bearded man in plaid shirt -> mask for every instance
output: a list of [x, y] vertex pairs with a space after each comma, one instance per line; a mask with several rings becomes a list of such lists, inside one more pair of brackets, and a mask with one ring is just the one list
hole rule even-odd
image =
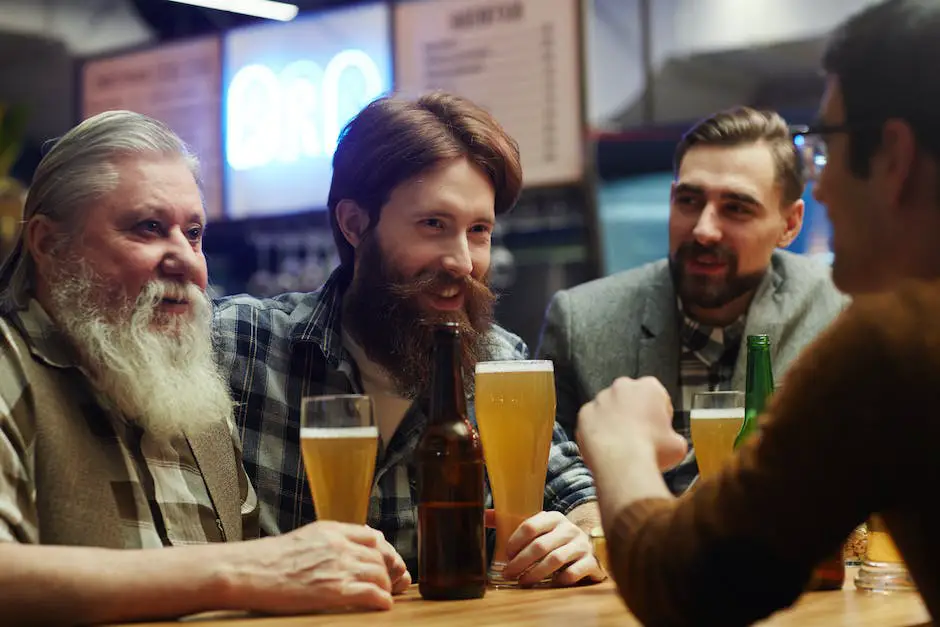
[[[429, 382], [432, 329], [436, 321], [458, 321], [464, 341], [463, 366], [467, 375], [481, 359], [525, 359], [528, 351], [521, 339], [493, 323], [493, 295], [487, 285], [492, 233], [496, 216], [511, 209], [523, 186], [518, 146], [488, 113], [467, 100], [439, 92], [414, 101], [383, 97], [364, 108], [342, 132], [333, 160], [333, 178], [328, 200], [329, 216], [342, 264], [316, 293], [295, 293], [264, 300], [243, 296], [224, 299], [216, 305], [215, 334], [220, 363], [230, 376], [247, 471], [258, 493], [263, 533], [284, 533], [316, 518], [300, 452], [300, 402], [304, 396], [340, 393], [364, 393], [373, 397], [380, 442], [367, 523], [383, 533], [415, 573], [417, 554], [416, 476], [413, 455], [427, 418], [414, 399]], [[504, 574], [527, 585], [551, 576], [557, 586], [606, 577], [594, 557], [586, 531], [598, 523], [593, 480], [575, 445], [556, 424], [545, 485], [543, 511], [523, 523], [510, 541], [511, 560]]]

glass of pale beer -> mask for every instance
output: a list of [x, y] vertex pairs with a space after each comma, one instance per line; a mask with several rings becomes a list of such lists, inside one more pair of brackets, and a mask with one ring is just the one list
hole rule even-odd
[[488, 579], [496, 586], [516, 586], [517, 582], [503, 579], [502, 574], [507, 562], [506, 548], [510, 536], [523, 522], [543, 509], [544, 490], [556, 408], [553, 365], [551, 361], [532, 360], [528, 361], [494, 361], [477, 363], [475, 374], [475, 411], [494, 502], [496, 530], [496, 542]]
[[301, 445], [305, 469], [311, 488], [317, 519], [364, 525], [366, 522], [378, 445], [378, 431], [374, 421], [371, 397], [360, 395], [334, 395], [303, 398], [301, 405]]
[[692, 442], [701, 479], [706, 479], [719, 473], [724, 464], [732, 457], [734, 442], [741, 428], [745, 414], [745, 394], [738, 391], [716, 391], [694, 393], [690, 413], [690, 425]]
[[855, 588], [874, 592], [913, 591], [916, 587], [904, 562], [880, 515], [875, 513], [868, 519], [868, 542], [866, 552], [855, 581]]

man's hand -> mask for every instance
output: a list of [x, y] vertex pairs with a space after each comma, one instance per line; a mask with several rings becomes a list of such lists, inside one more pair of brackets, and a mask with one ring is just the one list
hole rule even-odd
[[585, 579], [597, 582], [607, 578], [605, 573], [594, 556], [590, 539], [587, 534], [559, 512], [543, 512], [533, 516], [520, 525], [510, 537], [507, 547], [508, 563], [503, 573], [507, 579], [518, 579], [520, 585], [534, 585], [551, 575], [553, 586], [571, 586]]
[[658, 380], [650, 376], [635, 380], [622, 376], [609, 387], [601, 391], [594, 400], [584, 405], [579, 413], [577, 439], [581, 451], [586, 463], [593, 470], [599, 458], [620, 457], [610, 453], [628, 443], [631, 449], [635, 447], [652, 450], [660, 470], [671, 468], [683, 460], [688, 450], [686, 440], [672, 429], [673, 407], [668, 393]]
[[240, 598], [242, 607], [267, 613], [286, 614], [341, 609], [386, 610], [393, 606], [392, 595], [401, 592], [411, 584], [411, 578], [401, 557], [379, 532], [364, 526], [330, 522], [315, 522], [290, 533], [232, 546], [241, 554], [235, 563], [232, 592]]

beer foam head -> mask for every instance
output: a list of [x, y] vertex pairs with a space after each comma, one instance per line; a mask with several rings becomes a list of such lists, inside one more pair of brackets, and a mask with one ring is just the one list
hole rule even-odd
[[537, 372], [553, 372], [553, 362], [548, 360], [506, 360], [502, 361], [487, 361], [477, 363], [475, 370], [477, 374], [500, 373]]
[[692, 409], [690, 412], [690, 419], [698, 420], [703, 419], [743, 419], [745, 416], [745, 408], [741, 407], [733, 407], [729, 408]]
[[306, 427], [301, 429], [301, 438], [308, 439], [329, 439], [352, 438], [378, 438], [378, 430], [376, 426], [364, 426], [360, 427], [340, 428], [326, 428]]

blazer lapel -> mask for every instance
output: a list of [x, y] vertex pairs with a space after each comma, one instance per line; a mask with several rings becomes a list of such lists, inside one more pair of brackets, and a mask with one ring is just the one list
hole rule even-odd
[[667, 269], [659, 281], [650, 286], [640, 317], [640, 336], [637, 343], [636, 367], [634, 371], [635, 376], [652, 376], [657, 378], [668, 391], [674, 407], [681, 407], [682, 398], [679, 383], [680, 339], [678, 330], [676, 297]]
[[769, 336], [771, 341], [771, 363], [775, 364], [781, 343], [781, 335], [786, 317], [786, 304], [779, 293], [783, 282], [782, 277], [775, 271], [771, 265], [750, 306], [747, 315], [744, 332], [734, 371], [731, 389], [744, 391], [746, 386], [747, 335], [765, 334]]
[[237, 541], [242, 539], [241, 512], [240, 507], [241, 499], [237, 475], [242, 462], [235, 457], [231, 434], [227, 429], [226, 423], [219, 421], [210, 427], [198, 431], [186, 430], [186, 437], [203, 478], [221, 524], [227, 541]]

